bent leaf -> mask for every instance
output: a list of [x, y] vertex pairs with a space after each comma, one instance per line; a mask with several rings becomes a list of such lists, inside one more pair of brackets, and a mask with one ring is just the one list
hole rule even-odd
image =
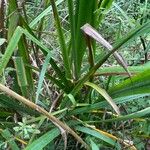
[[105, 90], [98, 86], [92, 83], [88, 82], [86, 82], [85, 85], [87, 85], [91, 87], [97, 91], [97, 92], [103, 96], [112, 107], [119, 116], [120, 113], [119, 109], [112, 99]]
[[36, 94], [36, 98], [35, 103], [38, 103], [39, 96], [41, 92], [42, 86], [44, 79], [46, 71], [47, 68], [51, 57], [51, 53], [48, 53], [45, 60], [44, 64], [43, 64], [39, 79], [38, 86]]

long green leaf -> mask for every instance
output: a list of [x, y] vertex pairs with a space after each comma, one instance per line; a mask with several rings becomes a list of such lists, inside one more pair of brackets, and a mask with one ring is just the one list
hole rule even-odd
[[86, 127], [77, 126], [76, 128], [75, 126], [75, 129], [82, 132], [87, 134], [92, 135], [92, 136], [102, 140], [103, 141], [104, 141], [114, 146], [116, 143], [115, 141], [108, 137], [102, 134], [101, 133], [94, 130], [90, 129]]
[[40, 47], [41, 47], [48, 53], [49, 53], [49, 49], [47, 48], [33, 36], [27, 31], [22, 28], [18, 26], [15, 31], [7, 47], [3, 57], [2, 56], [2, 60], [0, 62], [0, 75], [1, 75], [3, 70], [6, 66], [12, 55], [15, 49], [16, 48], [19, 41], [23, 33], [24, 34], [28, 37], [28, 38], [34, 42]]
[[41, 137], [34, 141], [23, 150], [41, 150], [48, 144], [52, 141], [58, 136], [59, 136], [60, 132], [60, 130], [58, 129], [53, 129], [43, 135]]
[[10, 41], [7, 47], [3, 57], [2, 58], [0, 62], [0, 76], [2, 74], [3, 70], [6, 66], [9, 60], [12, 55], [12, 54], [14, 51], [19, 41], [22, 34], [20, 30], [20, 28], [17, 28], [14, 33], [11, 39], [10, 40]]
[[[23, 63], [22, 61], [23, 66], [25, 63], [30, 63], [30, 60], [28, 46], [27, 41], [25, 37], [25, 35], [22, 35], [18, 43], [18, 51], [17, 56], [22, 57]], [[24, 72], [27, 79], [28, 84], [28, 88], [30, 91], [30, 96], [32, 100], [34, 97], [34, 91], [35, 93], [34, 87], [34, 83], [33, 79], [32, 70], [29, 68], [24, 68], [25, 70], [25, 72]]]
[[[97, 0], [82, 0], [81, 2], [81, 0], [77, 2], [77, 6], [78, 8], [76, 10], [76, 28], [75, 32], [76, 34], [75, 39], [76, 39], [75, 43], [76, 47], [74, 54], [76, 56], [73, 56], [74, 61], [75, 71], [76, 79], [78, 79], [80, 75], [81, 66], [83, 57], [85, 53], [86, 48], [85, 39], [84, 40], [83, 35], [80, 28], [86, 23], [88, 23], [95, 27], [96, 18], [95, 13], [95, 11], [97, 7]], [[88, 6], [87, 4], [88, 2]]]
[[8, 17], [9, 15], [8, 20], [9, 24], [8, 29], [8, 33], [7, 40], [9, 41], [13, 35], [13, 34], [17, 27], [19, 22], [19, 13], [18, 9], [17, 2], [16, 0], [9, 0], [8, 3], [9, 1], [8, 10]]
[[132, 119], [143, 117], [147, 115], [148, 117], [150, 113], [150, 107], [148, 107], [146, 108], [141, 110], [134, 113], [123, 116], [118, 117], [116, 118], [104, 120], [101, 122], [109, 122], [118, 121], [122, 121]]
[[51, 57], [51, 53], [48, 53], [48, 54], [42, 67], [42, 68], [39, 79], [38, 84], [38, 86], [36, 94], [36, 98], [35, 102], [38, 103], [40, 93], [41, 93], [42, 86], [44, 79], [47, 67], [48, 67], [49, 61]]
[[[95, 74], [96, 76], [103, 75], [107, 75], [105, 76], [112, 75], [127, 75], [126, 71], [121, 67], [117, 66], [112, 67], [114, 66], [110, 67], [105, 67], [98, 69], [96, 73]], [[133, 66], [129, 66], [128, 68], [131, 73], [131, 74], [135, 75], [139, 73], [141, 73], [146, 70], [149, 69], [150, 69], [150, 65], [146, 64], [148, 65], [144, 64], [146, 65]]]
[[132, 76], [132, 80], [128, 79], [114, 87], [109, 90], [110, 95], [114, 97], [115, 98], [119, 97], [123, 97], [132, 95], [143, 94], [150, 94], [150, 79], [149, 81], [150, 75], [150, 69], [146, 69], [148, 70], [144, 71], [141, 73], [133, 77]]
[[[68, 115], [75, 115], [83, 113], [88, 113], [94, 110], [97, 110], [102, 109], [107, 107], [108, 109], [108, 103], [105, 101], [101, 101], [103, 102], [97, 102], [99, 103], [92, 104], [79, 108], [77, 108], [68, 113]], [[124, 104], [128, 102], [130, 102], [134, 100], [142, 97], [149, 96], [150, 94], [136, 94], [138, 95], [133, 95], [125, 97], [114, 98], [114, 102], [117, 104]]]
[[[73, 54], [72, 55], [73, 58], [71, 59], [76, 60], [77, 60], [76, 56], [77, 58], [76, 45], [75, 40], [76, 42], [75, 37], [76, 33], [75, 32], [76, 27], [75, 20], [75, 16], [74, 12], [73, 8], [74, 10], [73, 4], [73, 0], [68, 0], [68, 5], [69, 15], [70, 23], [71, 37], [71, 49]], [[75, 73], [74, 71], [74, 75], [75, 77]]]
[[14, 57], [14, 62], [17, 74], [18, 84], [20, 86], [22, 93], [23, 96], [28, 97], [27, 87], [28, 85], [27, 79], [25, 71], [25, 69], [23, 61], [21, 57]]

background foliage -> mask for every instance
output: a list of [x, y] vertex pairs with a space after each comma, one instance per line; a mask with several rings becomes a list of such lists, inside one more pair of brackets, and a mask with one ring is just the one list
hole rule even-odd
[[22, 1], [10, 0], [6, 1], [2, 0], [0, 4], [0, 149], [9, 149], [16, 150], [23, 149], [27, 150], [68, 149], [90, 149], [94, 150], [103, 149], [127, 149], [136, 150], [149, 149], [150, 145], [150, 102], [149, 98], [150, 92], [150, 65], [149, 60], [150, 38], [150, 4], [149, 0], [120, 1], [116, 0], [48, 0], [44, 1], [36, 0], [30, 0]]

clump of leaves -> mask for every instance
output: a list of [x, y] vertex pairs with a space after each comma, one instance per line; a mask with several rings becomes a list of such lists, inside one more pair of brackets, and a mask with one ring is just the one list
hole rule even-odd
[[40, 134], [40, 132], [37, 128], [36, 130], [36, 125], [34, 124], [29, 125], [26, 123], [26, 119], [25, 117], [22, 118], [22, 122], [18, 122], [17, 124], [19, 125], [13, 128], [16, 132], [18, 136], [19, 136], [23, 139], [30, 139], [32, 134], [34, 133], [35, 134]]

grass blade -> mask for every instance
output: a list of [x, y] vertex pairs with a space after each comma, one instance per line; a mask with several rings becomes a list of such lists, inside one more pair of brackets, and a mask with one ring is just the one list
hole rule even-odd
[[60, 135], [60, 130], [55, 128], [56, 129], [53, 129], [49, 131], [34, 141], [23, 150], [38, 150], [36, 149], [41, 150], [48, 144], [58, 136]]
[[91, 87], [96, 90], [99, 94], [101, 94], [112, 107], [119, 116], [120, 114], [120, 112], [118, 107], [114, 102], [112, 99], [105, 90], [98, 86], [93, 83], [89, 82], [86, 82], [85, 85], [87, 85]]
[[18, 84], [20, 86], [22, 94], [24, 97], [28, 97], [29, 95], [28, 94], [27, 87], [28, 85], [26, 76], [25, 69], [23, 61], [21, 57], [14, 57], [13, 60], [14, 58], [14, 62], [17, 74]]
[[42, 86], [44, 79], [46, 71], [47, 68], [51, 57], [51, 53], [48, 53], [45, 60], [44, 64], [43, 64], [41, 72], [39, 77], [38, 86], [36, 94], [36, 98], [35, 103], [37, 104], [39, 100], [39, 96], [41, 92]]
[[56, 25], [59, 38], [60, 45], [63, 59], [63, 61], [65, 69], [66, 77], [69, 79], [71, 79], [71, 69], [69, 59], [67, 50], [64, 38], [64, 34], [63, 33], [62, 28], [59, 17], [57, 10], [57, 8], [54, 0], [50, 0], [51, 2], [53, 12]]
[[[114, 66], [110, 67], [106, 67], [98, 69], [96, 73], [95, 72], [95, 76], [99, 76], [104, 75], [108, 76], [111, 75], [127, 75], [126, 71], [121, 67], [117, 66], [112, 67]], [[143, 71], [147, 71], [145, 70], [150, 69], [149, 63], [148, 62], [146, 66], [146, 64], [137, 66], [129, 66], [128, 68], [132, 75], [136, 75], [143, 72]]]
[[21, 105], [18, 101], [17, 103], [14, 99], [8, 97], [8, 96], [1, 94], [0, 95], [0, 105], [5, 106], [3, 107], [7, 109], [8, 108], [15, 113], [15, 111], [28, 114], [29, 115], [37, 115], [38, 113], [33, 110], [29, 108], [24, 106], [25, 105]]
[[13, 53], [19, 41], [22, 34], [19, 29], [16, 29], [11, 39], [10, 40], [10, 41], [7, 47], [3, 57], [2, 58], [0, 62], [0, 76], [2, 74], [3, 70], [6, 66], [9, 61], [9, 60]]
[[[94, 110], [106, 108], [104, 107], [108, 107], [108, 103], [105, 101], [101, 101], [103, 102], [99, 102], [94, 104], [90, 104], [90, 105], [79, 108], [74, 109], [73, 111], [69, 112], [69, 115], [75, 115], [83, 113], [88, 113]], [[124, 98], [124, 97], [115, 98], [117, 99], [114, 98], [114, 102], [117, 104], [125, 104], [127, 102], [132, 102], [132, 100], [134, 100], [138, 98], [144, 97], [145, 96], [149, 96], [150, 94], [136, 94], [138, 95], [128, 96]]]
[[8, 17], [9, 24], [8, 29], [7, 40], [10, 41], [10, 40], [13, 35], [13, 34], [17, 27], [19, 22], [19, 14], [18, 10], [17, 1], [15, 0], [11, 0], [7, 1], [9, 2], [8, 8], [9, 12], [8, 10], [9, 19]]
[[77, 126], [76, 129], [77, 130], [84, 133], [91, 135], [94, 137], [95, 137], [102, 140], [103, 141], [104, 141], [112, 145], [113, 147], [116, 143], [116, 142], [110, 138], [102, 134], [101, 133], [94, 130], [90, 129], [86, 127]]
[[117, 97], [123, 97], [132, 95], [143, 94], [149, 94], [150, 92], [150, 80], [149, 82], [150, 75], [150, 71], [149, 71], [150, 69], [146, 69], [148, 70], [144, 71], [141, 73], [137, 75], [132, 78], [132, 81], [128, 79], [121, 83], [115, 86], [109, 90], [109, 94], [110, 92], [111, 94], [114, 98]]
[[[75, 39], [76, 39], [75, 43], [76, 47], [76, 52], [73, 54], [76, 54], [76, 56], [74, 56], [74, 61], [75, 71], [76, 79], [78, 79], [81, 73], [80, 71], [81, 69], [82, 60], [85, 53], [86, 47], [85, 41], [84, 39], [80, 28], [86, 23], [88, 23], [94, 26], [95, 28], [96, 17], [94, 12], [95, 12], [97, 5], [97, 0], [92, 0], [92, 1], [90, 0], [86, 1], [88, 0], [84, 0], [80, 1], [77, 1], [77, 7], [78, 7], [76, 11], [76, 31], [75, 29], [76, 34]], [[88, 6], [87, 4], [88, 2]]]
[[[23, 62], [21, 63], [30, 63], [30, 60], [28, 46], [27, 41], [25, 37], [25, 35], [22, 35], [18, 43], [18, 52], [17, 56], [23, 57], [22, 58]], [[35, 93], [34, 84], [32, 72], [33, 71], [29, 68], [24, 68], [25, 70], [25, 72], [24, 72], [26, 76], [28, 84], [28, 88], [30, 91], [30, 96], [28, 96], [32, 99], [33, 99], [35, 94], [33, 93]]]
[[121, 121], [132, 119], [143, 117], [147, 115], [148, 117], [150, 113], [150, 107], [148, 107], [146, 108], [141, 110], [134, 113], [123, 116], [118, 117], [116, 118], [104, 120], [102, 122], [104, 121], [105, 122]]

